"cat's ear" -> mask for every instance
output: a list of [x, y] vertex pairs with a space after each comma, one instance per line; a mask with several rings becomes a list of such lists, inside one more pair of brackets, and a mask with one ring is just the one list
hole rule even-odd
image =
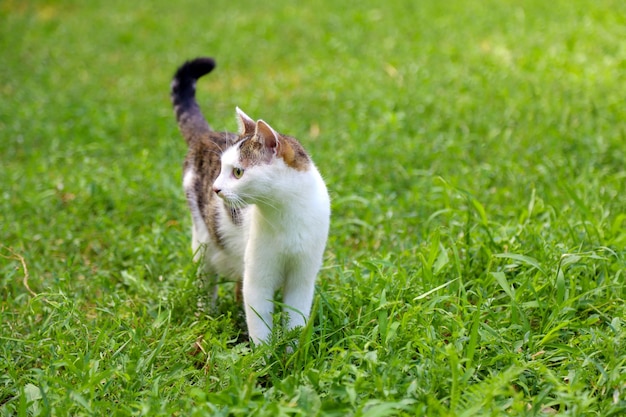
[[256, 123], [238, 107], [236, 107], [237, 118], [239, 129], [240, 135], [250, 135], [255, 133], [256, 127]]
[[276, 150], [279, 144], [278, 133], [268, 124], [262, 120], [259, 120], [256, 125], [256, 129], [255, 133], [264, 143], [266, 147], [271, 150]]

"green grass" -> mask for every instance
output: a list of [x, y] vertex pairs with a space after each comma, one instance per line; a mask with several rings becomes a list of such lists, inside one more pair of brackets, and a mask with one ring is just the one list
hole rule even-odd
[[[0, 7], [0, 415], [315, 416], [623, 415], [626, 410], [626, 36], [626, 4], [622, 1], [357, 1], [265, 2], [216, 0], [152, 1], [4, 0]], [[223, 285], [217, 313], [208, 309], [208, 293], [191, 260], [190, 221], [181, 187], [181, 163], [186, 149], [175, 124], [168, 97], [170, 77], [184, 59], [209, 54], [218, 60], [218, 70], [199, 83], [199, 100], [214, 128], [235, 130], [234, 106], [301, 140], [325, 177], [333, 199], [333, 222], [310, 325], [300, 334], [277, 337], [271, 346], [253, 349], [242, 339], [243, 317], [229, 284]], [[292, 336], [300, 339], [293, 354], [284, 353]]]

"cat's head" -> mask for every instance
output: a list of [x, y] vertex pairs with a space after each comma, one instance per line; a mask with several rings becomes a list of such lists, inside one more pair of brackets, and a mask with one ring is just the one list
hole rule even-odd
[[270, 201], [275, 194], [275, 190], [279, 189], [289, 180], [289, 176], [309, 169], [311, 162], [309, 157], [299, 143], [294, 139], [280, 134], [267, 123], [262, 120], [255, 121], [238, 108], [236, 110], [240, 136], [237, 142], [224, 151], [221, 157], [221, 170], [213, 185], [213, 190], [228, 204], [236, 207], [251, 204], [257, 204]]

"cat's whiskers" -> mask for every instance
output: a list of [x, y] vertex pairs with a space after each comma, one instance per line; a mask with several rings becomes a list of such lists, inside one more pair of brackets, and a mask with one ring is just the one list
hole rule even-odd
[[260, 203], [264, 206], [272, 208], [274, 210], [278, 211], [279, 209], [275, 204], [271, 204], [274, 202], [271, 198], [262, 196], [258, 196], [254, 197], [250, 196], [245, 196], [247, 197], [251, 197], [251, 200]]
[[[258, 206], [257, 202], [261, 202], [264, 207], [269, 207], [273, 210], [277, 212], [279, 211], [279, 208], [272, 204], [272, 199], [268, 197], [258, 196], [254, 197], [249, 195], [244, 195], [244, 197], [251, 197], [248, 199], [254, 202], [252, 203]], [[270, 219], [266, 216], [263, 210], [257, 210], [256, 212], [258, 216], [274, 229], [277, 230], [276, 224]]]
[[[242, 209], [252, 204], [259, 205], [256, 203], [261, 203], [265, 207], [270, 207], [272, 210], [279, 211], [279, 209], [276, 205], [272, 204], [272, 199], [268, 197], [258, 196], [254, 196], [247, 194], [242, 194], [234, 197], [230, 204], [238, 208]], [[263, 212], [262, 210], [258, 210], [259, 215], [269, 224], [273, 227], [275, 226], [267, 217], [262, 214]]]
[[233, 201], [233, 206], [237, 209], [244, 209], [248, 204], [242, 199], [238, 196], [236, 196], [236, 197]]
[[270, 197], [260, 196], [256, 196], [244, 195], [244, 197], [253, 204], [259, 206], [259, 205], [265, 208], [269, 208], [275, 212], [279, 212], [283, 210], [276, 205], [274, 200]]

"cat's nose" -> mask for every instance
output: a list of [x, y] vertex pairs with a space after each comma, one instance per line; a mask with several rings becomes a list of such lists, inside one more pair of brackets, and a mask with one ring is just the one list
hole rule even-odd
[[213, 186], [213, 191], [217, 194], [219, 195], [221, 193], [221, 189], [214, 187]]

